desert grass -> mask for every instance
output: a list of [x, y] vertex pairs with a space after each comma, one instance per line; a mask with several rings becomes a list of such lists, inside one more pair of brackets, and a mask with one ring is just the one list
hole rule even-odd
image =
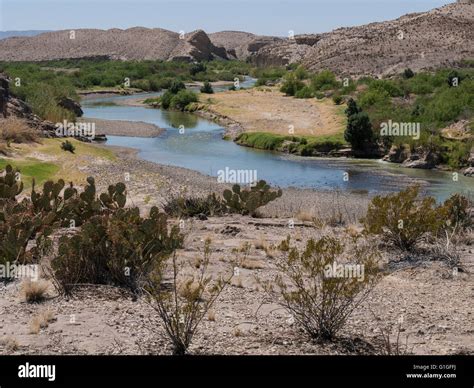
[[47, 282], [42, 280], [34, 281], [28, 279], [23, 282], [21, 286], [21, 292], [23, 296], [28, 303], [37, 303], [43, 301], [45, 298], [49, 285]]
[[41, 311], [40, 310], [39, 314], [34, 316], [31, 320], [29, 324], [29, 333], [32, 334], [37, 334], [39, 333], [41, 329], [49, 327], [49, 323], [53, 322], [55, 319], [54, 313], [51, 310], [47, 309]]
[[0, 340], [0, 345], [4, 347], [9, 353], [14, 352], [19, 349], [20, 343], [19, 345], [19, 341], [15, 338], [10, 336], [8, 336], [1, 339]]
[[13, 117], [0, 121], [0, 140], [8, 145], [11, 143], [15, 143], [19, 144], [24, 143], [38, 142], [39, 138], [38, 132], [29, 126], [23, 120]]

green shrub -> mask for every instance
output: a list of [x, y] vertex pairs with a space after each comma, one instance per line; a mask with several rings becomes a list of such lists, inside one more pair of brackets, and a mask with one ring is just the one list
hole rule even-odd
[[193, 66], [190, 69], [190, 74], [193, 76], [201, 72], [206, 72], [207, 68], [206, 69], [206, 65], [201, 62], [191, 65]]
[[288, 96], [294, 96], [297, 92], [305, 87], [305, 84], [296, 77], [293, 73], [288, 73], [285, 77], [284, 81], [280, 89], [281, 92], [286, 94]]
[[306, 86], [304, 86], [304, 87], [300, 89], [295, 93], [295, 97], [301, 99], [306, 99], [314, 97], [310, 87]]
[[408, 69], [405, 69], [403, 75], [405, 79], [409, 79], [414, 77], [415, 75], [415, 74], [410, 68], [406, 68]]
[[341, 96], [337, 95], [336, 94], [333, 98], [333, 101], [335, 105], [341, 105], [343, 102], [343, 98]]
[[336, 79], [335, 74], [328, 70], [323, 70], [312, 78], [311, 82], [311, 86], [314, 92], [335, 89], [339, 87], [339, 83]]
[[210, 82], [206, 81], [202, 87], [201, 86], [200, 91], [201, 93], [212, 94], [214, 93], [214, 91]]
[[174, 96], [175, 95], [168, 90], [159, 97], [159, 101], [162, 108], [165, 109], [165, 110], [170, 108], [172, 99]]
[[69, 152], [74, 153], [75, 149], [75, 147], [70, 141], [66, 140], [66, 141], [61, 143], [61, 149]]
[[352, 148], [356, 150], [362, 150], [365, 146], [373, 141], [374, 135], [369, 117], [364, 111], [359, 113], [355, 114], [348, 117], [348, 122], [347, 127], [344, 134], [344, 139], [351, 144]]
[[285, 259], [277, 264], [278, 274], [274, 282], [265, 284], [267, 290], [280, 296], [279, 302], [294, 318], [297, 324], [312, 338], [320, 340], [333, 340], [343, 327], [354, 310], [358, 308], [367, 297], [379, 278], [378, 265], [379, 256], [376, 250], [368, 246], [346, 247], [343, 241], [333, 237], [324, 237], [318, 240], [310, 239], [301, 253], [296, 247], [290, 247], [288, 241], [284, 245], [288, 253]]
[[439, 210], [436, 206], [436, 201], [431, 197], [419, 198], [419, 186], [414, 186], [395, 194], [374, 197], [369, 205], [366, 217], [362, 221], [364, 225], [364, 231], [369, 234], [373, 234], [380, 235], [386, 241], [403, 250], [409, 251], [415, 249], [417, 245], [427, 237], [432, 236], [437, 234], [444, 222]]
[[386, 105], [390, 103], [390, 95], [386, 90], [382, 89], [368, 89], [359, 96], [358, 102], [360, 106], [364, 109], [369, 108], [375, 105], [378, 106], [382, 105]]
[[199, 101], [198, 100], [197, 94], [192, 91], [186, 90], [180, 90], [178, 93], [171, 98], [170, 107], [174, 109], [180, 110], [184, 110], [188, 104], [195, 102]]
[[182, 81], [176, 80], [174, 80], [171, 84], [168, 90], [169, 90], [169, 92], [173, 94], [177, 94], [179, 91], [184, 90], [186, 89], [185, 85]]
[[309, 78], [309, 74], [308, 72], [303, 66], [299, 65], [294, 71], [294, 73], [297, 79], [302, 80]]
[[[198, 260], [198, 268], [196, 272], [196, 262], [192, 263], [178, 262], [177, 257], [174, 253], [170, 260], [160, 261], [149, 278], [144, 288], [150, 305], [156, 312], [162, 327], [156, 332], [158, 336], [163, 337], [171, 343], [173, 355], [185, 355], [202, 321], [232, 278], [232, 273], [225, 276], [221, 275], [213, 279], [208, 273], [211, 255], [210, 240], [206, 240], [204, 248], [203, 257]], [[171, 287], [164, 287], [163, 282], [171, 277]]]
[[470, 212], [470, 209], [472, 205], [468, 198], [462, 195], [458, 194], [454, 194], [444, 202], [440, 210], [440, 213], [446, 221], [445, 223], [446, 227], [452, 230], [464, 230], [471, 227], [473, 224]]
[[248, 146], [259, 149], [270, 150], [275, 150], [281, 146], [285, 139], [285, 136], [275, 135], [270, 133], [258, 132], [246, 132], [239, 135], [236, 139], [236, 143], [242, 145]]

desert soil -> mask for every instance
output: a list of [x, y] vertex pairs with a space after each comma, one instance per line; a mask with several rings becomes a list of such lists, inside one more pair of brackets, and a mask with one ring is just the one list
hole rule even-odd
[[[408, 351], [418, 354], [435, 354], [474, 353], [473, 307], [474, 285], [474, 257], [472, 244], [459, 246], [462, 272], [455, 275], [447, 265], [438, 261], [415, 261], [385, 265], [385, 275], [364, 304], [356, 310], [337, 341], [323, 345], [312, 342], [295, 324], [284, 309], [260, 287], [258, 279], [271, 281], [276, 274], [276, 263], [286, 255], [276, 247], [288, 234], [299, 247], [308, 239], [326, 235], [342, 236], [361, 229], [357, 221], [364, 214], [369, 198], [363, 195], [288, 189], [281, 198], [263, 209], [263, 218], [234, 216], [184, 221], [185, 248], [178, 251], [179, 260], [193, 261], [200, 257], [205, 239], [211, 237], [213, 250], [210, 271], [214, 274], [232, 270], [235, 251], [249, 242], [250, 250], [239, 270], [239, 274], [225, 290], [195, 337], [190, 350], [193, 354], [367, 354], [381, 353], [381, 330], [402, 322], [401, 342], [408, 345]], [[160, 335], [158, 318], [143, 297], [135, 298], [120, 290], [103, 286], [82, 288], [70, 299], [59, 297], [50, 285], [47, 300], [39, 304], [26, 304], [21, 292], [21, 280], [0, 285], [0, 354], [170, 354], [170, 345]], [[119, 158], [101, 160], [82, 167], [85, 174], [95, 176], [100, 189], [127, 177], [129, 205], [143, 207], [144, 212], [153, 205], [161, 205], [166, 198], [179, 192], [200, 195], [213, 191], [222, 192], [223, 188], [215, 179], [186, 169], [158, 165], [136, 159], [132, 150], [116, 149]], [[32, 319], [46, 311], [50, 312], [51, 322], [37, 333], [31, 333]], [[343, 219], [342, 226], [330, 221], [318, 226], [309, 220], [313, 217], [327, 221], [340, 211]], [[383, 251], [384, 262], [396, 258], [396, 254]], [[294, 228], [290, 228], [289, 220], [294, 220]]]

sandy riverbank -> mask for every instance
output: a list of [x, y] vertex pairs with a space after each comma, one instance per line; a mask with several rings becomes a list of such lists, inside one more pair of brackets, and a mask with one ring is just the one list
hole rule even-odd
[[100, 134], [120, 136], [143, 137], [157, 137], [165, 130], [153, 124], [139, 121], [108, 120], [84, 117], [77, 120], [80, 122], [95, 123], [96, 133]]

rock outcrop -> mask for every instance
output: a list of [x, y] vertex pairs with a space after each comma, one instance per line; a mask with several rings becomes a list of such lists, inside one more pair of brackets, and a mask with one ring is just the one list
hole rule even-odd
[[83, 115], [83, 111], [80, 104], [77, 102], [69, 98], [65, 97], [62, 98], [62, 99], [58, 101], [58, 105], [65, 109], [70, 111], [74, 113], [76, 117], [80, 117]]

